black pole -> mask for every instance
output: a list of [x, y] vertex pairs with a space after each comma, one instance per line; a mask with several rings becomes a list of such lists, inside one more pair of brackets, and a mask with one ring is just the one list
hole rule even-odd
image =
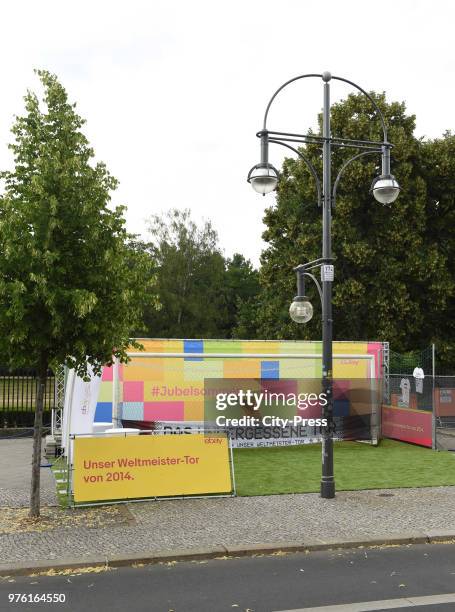
[[[333, 405], [332, 382], [332, 341], [333, 337], [332, 322], [332, 281], [331, 276], [325, 265], [322, 265], [322, 281], [323, 303], [322, 318], [323, 322], [322, 331], [322, 391], [326, 394], [327, 403], [323, 411], [323, 418], [327, 418], [327, 427], [323, 428], [322, 437], [322, 463], [321, 498], [333, 498], [335, 494], [335, 487], [333, 463]], [[332, 256], [331, 239], [331, 153], [330, 132], [330, 73], [324, 73], [322, 77], [324, 81], [323, 132], [324, 143], [323, 148], [323, 258], [326, 262], [330, 261]]]
[[297, 272], [297, 296], [305, 296], [305, 285], [304, 272], [299, 270]]
[[[390, 150], [392, 145], [388, 142], [387, 129], [384, 116], [372, 96], [354, 82], [341, 77], [333, 76], [327, 71], [322, 74], [304, 74], [287, 81], [274, 93], [267, 106], [264, 117], [263, 131], [256, 133], [261, 139], [261, 163], [268, 163], [268, 143], [271, 142], [289, 148], [301, 158], [308, 167], [316, 182], [318, 194], [318, 204], [321, 200], [321, 191], [323, 191], [323, 247], [322, 258], [295, 269], [301, 268], [302, 275], [297, 277], [297, 288], [299, 296], [304, 294], [303, 274], [311, 277], [315, 282], [321, 298], [323, 327], [322, 332], [322, 390], [327, 394], [327, 403], [323, 410], [322, 416], [327, 419], [327, 427], [322, 429], [322, 463], [321, 498], [334, 498], [335, 492], [333, 445], [334, 422], [333, 413], [333, 366], [332, 343], [333, 339], [332, 318], [332, 283], [334, 276], [332, 261], [331, 232], [331, 208], [335, 205], [336, 189], [341, 176], [347, 165], [362, 156], [378, 152], [380, 145], [382, 150], [382, 176], [386, 175], [393, 183], [392, 187], [399, 188], [390, 173]], [[267, 118], [272, 103], [280, 92], [289, 85], [300, 79], [305, 79], [310, 77], [322, 78], [324, 83], [323, 131], [322, 138], [312, 135], [273, 131], [267, 132]], [[339, 138], [331, 139], [330, 120], [330, 87], [329, 83], [333, 78], [351, 85], [365, 95], [374, 108], [381, 122], [383, 130], [383, 142], [378, 142], [369, 140], [365, 141]], [[335, 181], [332, 196], [331, 189], [331, 141], [336, 146], [354, 147], [368, 150], [354, 156], [343, 165]], [[299, 150], [287, 143], [306, 143], [310, 141], [323, 145], [323, 190], [321, 188], [317, 173], [313, 165]], [[321, 265], [322, 291], [314, 276], [305, 270], [310, 270]], [[248, 175], [249, 182], [253, 170], [260, 166], [254, 166]]]

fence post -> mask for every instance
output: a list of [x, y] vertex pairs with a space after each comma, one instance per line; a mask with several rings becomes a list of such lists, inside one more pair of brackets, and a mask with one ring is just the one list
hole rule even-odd
[[437, 451], [436, 436], [436, 420], [435, 407], [436, 409], [435, 402], [435, 345], [433, 342], [432, 347], [432, 404], [431, 402], [432, 410], [432, 449]]
[[121, 424], [119, 412], [119, 359], [115, 356], [113, 366], [113, 377], [112, 400], [112, 425], [114, 428], [121, 427]]
[[389, 342], [382, 342], [382, 369], [383, 391], [383, 401], [386, 405], [390, 405], [390, 353]]

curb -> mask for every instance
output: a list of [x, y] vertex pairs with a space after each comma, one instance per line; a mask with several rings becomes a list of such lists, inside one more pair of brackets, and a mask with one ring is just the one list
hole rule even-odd
[[56, 571], [81, 569], [89, 567], [99, 567], [110, 568], [130, 566], [137, 564], [150, 564], [202, 560], [231, 557], [252, 556], [263, 554], [290, 553], [323, 551], [334, 549], [345, 549], [422, 544], [455, 543], [455, 531], [434, 530], [427, 533], [403, 533], [395, 535], [382, 536], [378, 535], [373, 537], [356, 540], [347, 539], [315, 540], [305, 543], [285, 542], [239, 545], [217, 545], [213, 547], [185, 549], [177, 549], [170, 551], [159, 551], [148, 554], [144, 553], [125, 555], [112, 555], [108, 556], [90, 555], [81, 558], [67, 557], [54, 562], [48, 560], [5, 564], [0, 564], [0, 576], [23, 576], [52, 570]]

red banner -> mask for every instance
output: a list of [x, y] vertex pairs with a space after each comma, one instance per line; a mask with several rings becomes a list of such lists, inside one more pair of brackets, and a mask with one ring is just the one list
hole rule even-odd
[[382, 436], [404, 441], [432, 448], [432, 413], [428, 411], [382, 406]]

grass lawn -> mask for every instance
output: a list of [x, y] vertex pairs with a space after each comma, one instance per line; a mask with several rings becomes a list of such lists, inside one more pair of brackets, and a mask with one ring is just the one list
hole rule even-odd
[[67, 481], [68, 475], [67, 464], [66, 459], [62, 456], [50, 460], [51, 465], [51, 470], [55, 479], [57, 497], [59, 504], [61, 508], [68, 508], [68, 500]]
[[[429, 449], [391, 440], [382, 440], [377, 448], [367, 444], [352, 442], [339, 442], [334, 444], [334, 469], [337, 490], [350, 490], [455, 485], [455, 455], [446, 451], [435, 452]], [[321, 471], [321, 447], [318, 443], [300, 446], [259, 449], [234, 449], [234, 460], [237, 494], [241, 496], [311, 492], [319, 492]]]

